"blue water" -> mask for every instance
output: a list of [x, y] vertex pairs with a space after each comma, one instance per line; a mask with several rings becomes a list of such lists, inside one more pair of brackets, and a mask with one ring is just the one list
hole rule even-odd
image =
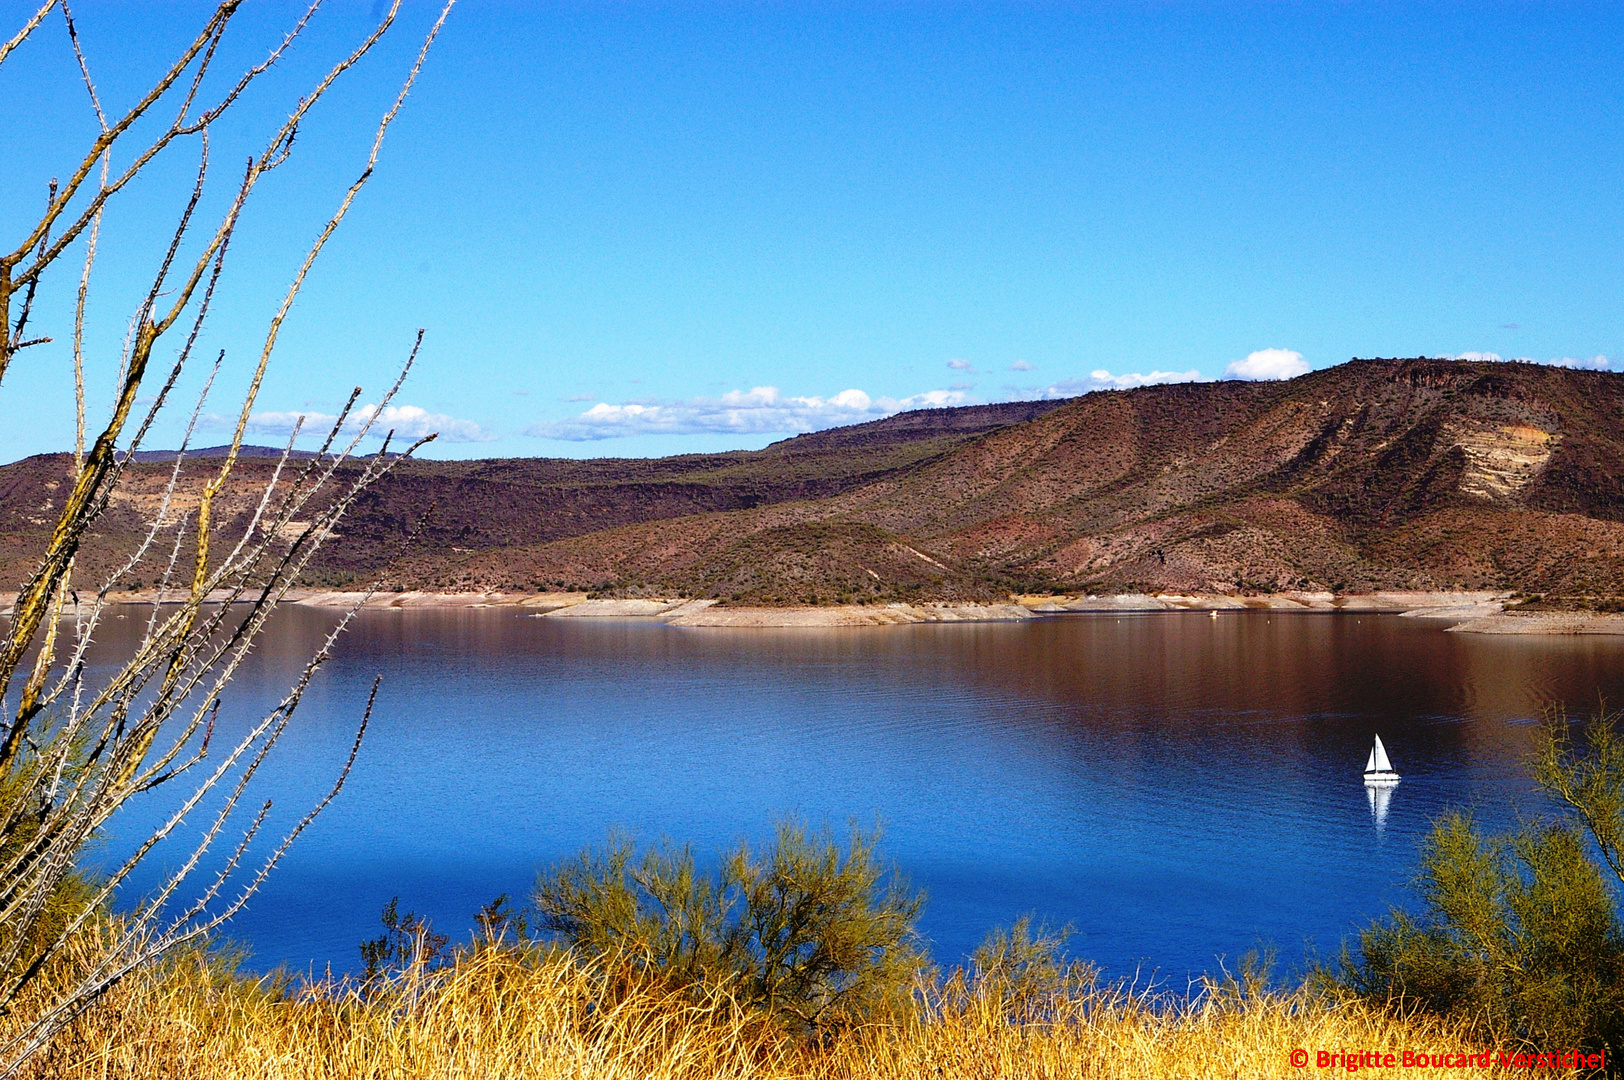
[[[992, 928], [1028, 912], [1074, 929], [1070, 950], [1122, 975], [1151, 970], [1176, 983], [1262, 944], [1275, 945], [1286, 968], [1325, 954], [1408, 894], [1418, 839], [1445, 807], [1472, 807], [1490, 828], [1546, 808], [1520, 768], [1542, 705], [1624, 697], [1624, 642], [1603, 638], [1507, 638], [1445, 633], [1438, 623], [1387, 616], [1246, 614], [1075, 615], [1022, 623], [826, 629], [682, 629], [644, 620], [537, 619], [509, 609], [367, 611], [320, 674], [257, 785], [284, 826], [316, 800], [344, 757], [374, 675], [384, 676], [372, 725], [351, 780], [229, 931], [252, 950], [251, 967], [349, 970], [391, 896], [454, 934], [468, 934], [474, 911], [502, 892], [523, 900], [541, 868], [623, 828], [643, 839], [689, 843], [704, 862], [739, 839], [762, 841], [787, 814], [844, 832], [850, 823], [884, 828], [881, 850], [928, 899], [920, 926], [939, 962], [957, 962]], [[223, 735], [282, 695], [333, 620], [329, 612], [287, 608], [226, 696]], [[1405, 778], [1378, 822], [1358, 776], [1376, 732]], [[153, 818], [157, 800], [119, 820], [104, 857]]]

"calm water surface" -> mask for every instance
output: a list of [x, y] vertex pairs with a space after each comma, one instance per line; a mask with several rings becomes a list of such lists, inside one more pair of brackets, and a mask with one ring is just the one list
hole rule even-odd
[[[644, 620], [566, 620], [481, 609], [367, 611], [317, 679], [264, 781], [279, 814], [293, 818], [317, 798], [344, 756], [373, 676], [385, 676], [372, 727], [346, 790], [300, 841], [231, 933], [252, 948], [254, 966], [351, 969], [389, 898], [465, 934], [475, 910], [501, 892], [524, 898], [539, 867], [602, 841], [612, 827], [691, 844], [705, 861], [739, 838], [762, 840], [785, 814], [817, 823], [883, 823], [883, 850], [928, 897], [922, 927], [939, 961], [956, 962], [993, 927], [1030, 912], [1075, 929], [1071, 951], [1125, 975], [1142, 966], [1177, 980], [1266, 941], [1293, 965], [1310, 949], [1333, 953], [1344, 937], [1407, 896], [1419, 835], [1444, 807], [1472, 805], [1491, 827], [1543, 806], [1519, 766], [1542, 704], [1624, 698], [1624, 642], [1602, 638], [1503, 638], [1444, 633], [1439, 623], [1388, 616], [1247, 614], [1075, 615], [1016, 624], [764, 630], [676, 628]], [[328, 612], [287, 608], [226, 699], [238, 718], [279, 698], [333, 621]], [[1376, 732], [1405, 777], [1379, 822], [1358, 776]], [[149, 819], [151, 807], [118, 823], [128, 836]]]

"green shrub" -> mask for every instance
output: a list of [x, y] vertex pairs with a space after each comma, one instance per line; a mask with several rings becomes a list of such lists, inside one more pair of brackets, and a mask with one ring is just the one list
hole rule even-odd
[[[398, 914], [398, 896], [386, 903], [381, 916], [385, 932], [377, 938], [365, 941], [359, 946], [364, 966], [363, 980], [372, 983], [415, 969], [426, 970], [440, 966], [450, 958], [446, 950], [450, 937], [434, 931], [429, 920], [410, 912]], [[500, 905], [506, 898], [499, 898], [496, 904]]]
[[690, 988], [728, 984], [748, 1007], [793, 1033], [814, 1038], [832, 1030], [888, 1013], [906, 1002], [913, 976], [926, 965], [913, 928], [924, 899], [875, 858], [875, 836], [854, 830], [844, 849], [827, 833], [811, 836], [797, 823], [779, 825], [773, 845], [758, 855], [742, 844], [727, 854], [714, 876], [698, 873], [690, 849], [651, 848], [639, 854], [628, 839], [613, 836], [605, 852], [590, 852], [540, 878], [534, 896], [538, 929], [567, 947], [593, 959], [626, 966], [639, 975]]
[[1565, 820], [1526, 824], [1511, 834], [1484, 837], [1468, 816], [1454, 812], [1438, 821], [1423, 846], [1418, 886], [1423, 903], [1419, 916], [1398, 912], [1362, 933], [1357, 961], [1346, 953], [1335, 982], [1361, 996], [1468, 1021], [1488, 1035], [1522, 1039], [1549, 1047], [1607, 1049], [1612, 1057], [1624, 1048], [1624, 931], [1608, 876], [1622, 882], [1618, 844], [1624, 837], [1624, 742], [1618, 734], [1618, 714], [1600, 713], [1585, 725], [1582, 749], [1573, 742], [1565, 716], [1559, 710], [1546, 717], [1533, 764], [1535, 780], [1565, 807]]
[[1361, 994], [1478, 1022], [1495, 1032], [1563, 1046], [1616, 1047], [1624, 1030], [1624, 948], [1613, 900], [1578, 831], [1566, 825], [1529, 826], [1509, 836], [1484, 838], [1466, 816], [1456, 814], [1439, 821], [1423, 848], [1421, 882], [1424, 910], [1420, 918], [1398, 913], [1361, 934], [1361, 963], [1348, 969], [1348, 983]]
[[970, 985], [974, 992], [998, 1002], [1005, 1019], [1016, 1024], [1052, 1020], [1062, 1006], [1083, 996], [1098, 983], [1098, 968], [1084, 962], [1064, 958], [1063, 945], [1070, 935], [1070, 929], [1054, 930], [1042, 925], [1034, 928], [1030, 916], [1023, 916], [1009, 929], [1000, 928], [991, 932], [972, 957]]

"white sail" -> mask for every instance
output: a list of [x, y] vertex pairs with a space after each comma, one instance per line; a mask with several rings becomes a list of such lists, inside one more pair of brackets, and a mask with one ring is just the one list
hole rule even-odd
[[1376, 762], [1376, 753], [1374, 747], [1370, 754], [1364, 771], [1367, 773], [1376, 771], [1377, 767]]
[[1392, 766], [1378, 734], [1374, 742], [1371, 759], [1371, 765], [1367, 766], [1367, 771], [1392, 772]]

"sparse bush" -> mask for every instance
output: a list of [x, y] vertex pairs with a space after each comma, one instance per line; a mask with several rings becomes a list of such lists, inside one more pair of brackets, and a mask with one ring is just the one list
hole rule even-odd
[[[13, 956], [8, 974], [26, 971], [37, 964], [67, 932], [86, 908], [95, 905], [96, 888], [84, 870], [73, 869], [62, 876], [43, 896], [39, 913], [31, 923], [14, 920], [0, 920], [0, 953]], [[0, 832], [0, 866], [12, 864], [24, 858], [39, 841], [41, 831], [38, 811], [19, 815], [8, 831]], [[14, 773], [0, 778], [0, 808], [27, 807], [31, 794], [24, 775]], [[84, 754], [81, 747], [75, 747], [64, 775], [71, 784], [82, 771]]]
[[528, 921], [525, 915], [512, 908], [509, 895], [504, 892], [474, 915], [479, 932], [475, 942], [475, 947], [503, 947], [511, 944], [521, 946], [528, 941]]
[[1573, 742], [1565, 715], [1558, 709], [1547, 716], [1533, 764], [1534, 778], [1578, 820], [1527, 824], [1509, 835], [1484, 837], [1468, 816], [1455, 812], [1439, 820], [1423, 847], [1418, 885], [1424, 904], [1419, 917], [1399, 912], [1362, 933], [1358, 961], [1345, 954], [1335, 983], [1364, 997], [1471, 1023], [1485, 1035], [1616, 1052], [1624, 1047], [1624, 935], [1615, 898], [1586, 842], [1587, 833], [1613, 876], [1624, 882], [1619, 843], [1624, 839], [1624, 741], [1618, 733], [1619, 714], [1602, 711], [1586, 723], [1582, 749]]
[[1087, 995], [1098, 983], [1099, 970], [1089, 963], [1064, 958], [1063, 947], [1070, 934], [1069, 928], [1055, 931], [1040, 923], [1035, 929], [1030, 916], [1022, 916], [1010, 929], [996, 928], [974, 953], [969, 980], [970, 990], [997, 1004], [1001, 1015], [1010, 1023], [1029, 1023], [1053, 1019], [1066, 1003]]
[[384, 908], [380, 919], [386, 931], [377, 938], [365, 941], [359, 946], [364, 968], [363, 980], [371, 983], [411, 969], [426, 970], [445, 960], [449, 937], [434, 931], [429, 920], [411, 912], [401, 915], [398, 911], [398, 897], [393, 897]]
[[916, 943], [914, 925], [923, 900], [875, 857], [875, 836], [854, 830], [844, 850], [828, 833], [812, 836], [799, 824], [783, 823], [771, 848], [758, 855], [742, 844], [729, 853], [713, 876], [699, 874], [690, 850], [655, 847], [638, 854], [630, 840], [614, 837], [603, 853], [590, 852], [539, 879], [535, 897], [540, 929], [587, 959], [621, 964], [638, 978], [701, 991], [726, 986], [749, 1010], [795, 1034], [814, 1039], [862, 1020], [891, 1013], [907, 1002], [910, 983], [927, 962]]

